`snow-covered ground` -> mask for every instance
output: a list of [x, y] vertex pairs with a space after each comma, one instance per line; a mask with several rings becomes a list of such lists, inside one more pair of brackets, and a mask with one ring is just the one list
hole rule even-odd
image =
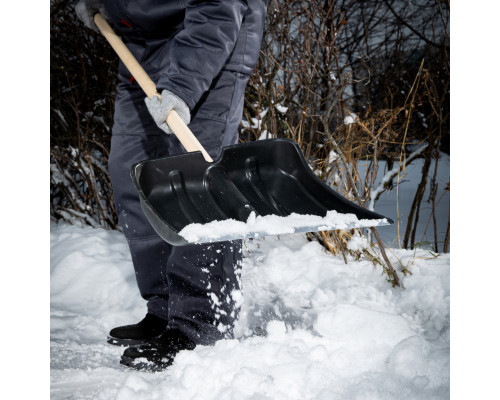
[[[412, 251], [397, 249], [397, 225], [380, 227], [379, 232], [386, 242], [391, 244], [389, 255], [403, 282], [404, 289], [391, 287], [381, 270], [366, 260], [344, 259], [326, 252], [317, 242], [308, 242], [304, 234], [271, 236], [245, 241], [242, 278], [243, 304], [236, 330], [236, 339], [222, 341], [211, 347], [198, 346], [194, 351], [181, 352], [168, 370], [154, 374], [129, 370], [118, 363], [123, 349], [106, 343], [107, 332], [115, 326], [139, 321], [145, 314], [145, 305], [138, 292], [126, 240], [120, 232], [51, 222], [50, 230], [51, 304], [50, 334], [51, 338], [51, 399], [167, 399], [288, 399], [447, 399], [450, 394], [450, 254], [436, 254], [424, 249]], [[398, 194], [400, 223], [403, 227], [419, 176], [422, 161], [416, 160], [407, 170], [399, 191], [385, 192], [375, 206], [376, 211], [397, 221], [396, 195]], [[450, 200], [446, 192], [438, 212], [439, 240], [444, 240]], [[449, 180], [449, 158], [444, 155], [440, 161], [440, 191]], [[423, 241], [432, 241], [431, 230], [422, 223], [417, 236]], [[421, 219], [429, 218], [430, 204], [423, 203]]]
[[402, 277], [405, 290], [390, 287], [383, 274], [368, 261], [350, 261], [346, 265], [342, 258], [329, 254], [316, 242], [308, 242], [303, 234], [247, 240], [242, 278], [244, 299], [235, 340], [218, 342], [214, 347], [200, 347], [179, 354], [173, 366], [161, 373], [135, 372], [118, 364], [123, 349], [109, 345], [105, 341], [108, 331], [116, 325], [136, 322], [144, 317], [145, 307], [138, 293], [126, 241], [119, 232], [51, 223], [51, 399], [58, 399], [288, 399], [444, 399], [449, 397], [450, 327], [449, 294], [449, 255], [436, 255], [424, 250], [411, 251], [392, 250], [391, 257], [398, 269], [405, 267], [412, 273]]

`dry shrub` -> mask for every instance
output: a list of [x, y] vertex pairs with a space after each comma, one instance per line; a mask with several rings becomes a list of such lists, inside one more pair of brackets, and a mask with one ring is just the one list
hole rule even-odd
[[[425, 166], [438, 159], [440, 149], [449, 147], [449, 38], [448, 33], [449, 3], [426, 0], [409, 3], [398, 1], [331, 1], [271, 0], [269, 6], [268, 21], [258, 66], [251, 78], [247, 91], [241, 136], [243, 141], [277, 137], [291, 138], [299, 144], [312, 169], [343, 196], [363, 206], [373, 207], [377, 195], [397, 184], [397, 173], [381, 187], [374, 188], [380, 161], [384, 160], [389, 171], [396, 167], [402, 170], [418, 156], [425, 159]], [[413, 247], [422, 193], [428, 178], [436, 183], [436, 172], [431, 178], [429, 168], [424, 168], [405, 233], [404, 247]], [[330, 251], [336, 254], [349, 255], [346, 237], [357, 233], [337, 231], [309, 234], [310, 238], [318, 240]], [[438, 241], [436, 236], [435, 245], [437, 251]], [[436, 204], [435, 197], [429, 200]], [[360, 173], [362, 163], [364, 174]]]

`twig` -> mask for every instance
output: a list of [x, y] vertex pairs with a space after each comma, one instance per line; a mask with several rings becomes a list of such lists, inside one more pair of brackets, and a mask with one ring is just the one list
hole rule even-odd
[[[409, 214], [404, 238], [403, 243], [403, 248], [407, 248], [410, 241], [411, 248], [413, 248], [415, 235], [416, 230], [419, 217], [420, 206], [426, 187], [428, 174], [429, 172], [431, 161], [430, 159], [431, 155], [429, 154], [424, 158], [426, 159], [422, 168], [422, 177], [417, 189]], [[431, 147], [429, 153], [433, 151]], [[412, 229], [412, 224], [413, 226], [413, 232]]]
[[443, 251], [444, 253], [448, 253], [449, 249], [450, 233], [450, 214], [449, 216], [448, 223], [446, 232], [445, 239], [443, 247]]
[[398, 286], [399, 287], [401, 287], [400, 281], [398, 276], [396, 272], [392, 266], [387, 256], [385, 251], [383, 242], [380, 237], [375, 227], [371, 227], [370, 229], [374, 235], [379, 245], [379, 248], [386, 264], [390, 274], [391, 274], [394, 281], [394, 284]]
[[[349, 170], [347, 161], [344, 155], [333, 136], [329, 131], [325, 131], [330, 140], [335, 150], [342, 160], [344, 164], [346, 174], [350, 183], [352, 187], [352, 192], [356, 198], [357, 201], [361, 204], [363, 203], [355, 186], [353, 177]], [[386, 254], [384, 244], [379, 235], [375, 227], [370, 228], [375, 237], [379, 246], [382, 255], [393, 278], [396, 286], [402, 287], [401, 286], [398, 275], [392, 266]]]
[[372, 211], [374, 210], [374, 206], [376, 202], [380, 197], [383, 192], [387, 191], [387, 187], [388, 183], [392, 181], [395, 177], [399, 175], [400, 171], [403, 170], [415, 159], [429, 146], [425, 143], [418, 148], [412, 153], [404, 161], [404, 165], [402, 166], [399, 164], [384, 175], [380, 184], [375, 190], [371, 192], [370, 201], [368, 209]]

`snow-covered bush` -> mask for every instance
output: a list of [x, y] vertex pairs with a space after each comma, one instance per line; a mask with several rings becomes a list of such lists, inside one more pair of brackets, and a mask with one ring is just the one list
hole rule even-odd
[[75, 148], [60, 148], [54, 145], [51, 149], [51, 213], [56, 220], [60, 218], [71, 223], [82, 223], [97, 227], [116, 229], [117, 225], [115, 209], [112, 199], [112, 193], [108, 171], [105, 165], [105, 157], [100, 151], [82, 152]]
[[73, 223], [77, 222], [108, 228], [117, 228], [117, 220], [114, 209], [110, 179], [107, 169], [107, 160], [111, 135], [110, 128], [112, 124], [114, 96], [116, 81], [115, 73], [117, 62], [116, 55], [101, 36], [85, 27], [78, 21], [74, 11], [75, 1], [51, 0], [51, 150], [50, 154], [51, 178], [51, 217], [57, 220], [63, 219]]
[[[247, 90], [241, 134], [247, 140], [276, 137], [285, 137], [295, 140], [301, 147], [316, 175], [333, 186], [347, 198], [365, 207], [373, 207], [381, 192], [397, 186], [407, 165], [418, 156], [425, 159], [421, 180], [405, 225], [403, 247], [415, 247], [415, 233], [421, 202], [428, 201], [434, 207], [437, 202], [435, 172], [430, 170], [431, 160], [438, 160], [440, 150], [449, 148], [449, 3], [421, 0], [409, 3], [395, 0], [354, 2], [346, 0], [332, 2], [291, 0], [272, 0], [269, 4], [266, 28], [259, 63], [252, 76]], [[311, 234], [333, 252], [348, 253], [340, 232]], [[381, 189], [375, 182], [380, 160], [384, 160], [389, 172], [396, 166], [398, 173], [389, 176]], [[436, 236], [433, 245], [435, 252], [442, 242], [447, 249], [447, 240]], [[433, 188], [428, 199], [422, 197], [428, 180]], [[423, 149], [412, 158], [415, 149]]]

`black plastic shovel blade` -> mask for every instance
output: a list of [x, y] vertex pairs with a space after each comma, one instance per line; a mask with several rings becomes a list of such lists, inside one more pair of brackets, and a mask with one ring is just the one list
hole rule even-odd
[[[190, 224], [207, 224], [216, 221], [235, 220], [241, 225], [254, 216], [271, 216], [288, 217], [296, 214], [310, 216], [311, 223], [295, 228], [293, 232], [309, 232], [332, 229], [322, 221], [317, 222], [313, 216], [325, 217], [329, 211], [345, 214], [354, 214], [363, 224], [353, 223], [343, 227], [348, 228], [391, 224], [393, 221], [350, 202], [321, 181], [310, 169], [298, 145], [289, 139], [271, 139], [224, 147], [218, 160], [212, 163], [206, 162], [200, 151], [140, 162], [132, 166], [131, 175], [139, 195], [142, 209], [147, 218], [162, 239], [174, 245], [184, 245], [189, 242], [179, 233]], [[210, 235], [195, 239], [196, 243], [214, 242], [266, 235], [270, 232], [241, 230], [236, 232], [229, 230], [226, 234], [215, 237]], [[273, 234], [286, 233], [291, 231], [279, 232], [279, 218]]]

